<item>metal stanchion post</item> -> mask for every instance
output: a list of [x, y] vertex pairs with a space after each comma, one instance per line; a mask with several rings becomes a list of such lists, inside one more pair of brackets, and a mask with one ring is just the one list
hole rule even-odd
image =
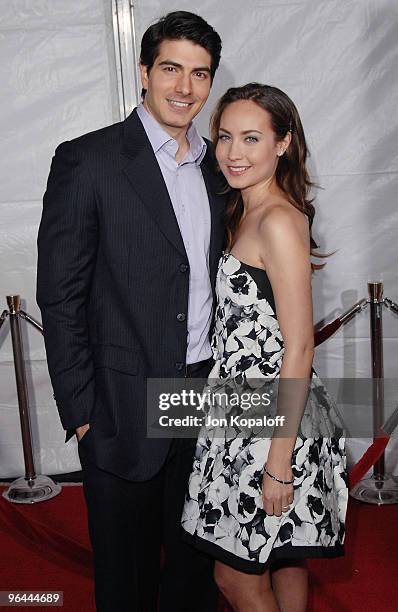
[[[378, 435], [384, 422], [384, 374], [383, 351], [383, 328], [382, 324], [383, 296], [383, 284], [379, 282], [368, 283], [368, 288], [370, 303], [370, 328], [372, 371], [372, 375], [373, 383], [372, 388], [373, 410], [373, 428], [374, 438]], [[375, 479], [375, 487], [379, 488], [385, 473], [385, 459], [384, 452], [374, 465], [373, 472]]]
[[8, 500], [17, 503], [32, 503], [45, 500], [53, 497], [61, 492], [61, 486], [53, 482], [49, 477], [41, 475], [36, 476], [32, 447], [28, 394], [27, 387], [25, 367], [23, 355], [23, 346], [19, 323], [20, 309], [20, 296], [7, 296], [7, 301], [9, 308], [8, 314], [10, 323], [16, 381], [19, 409], [25, 469], [25, 477], [16, 479], [2, 495]]
[[[368, 287], [370, 306], [370, 324], [373, 391], [373, 417], [374, 439], [381, 435], [384, 421], [384, 382], [383, 359], [382, 315], [383, 301], [383, 282], [369, 282]], [[377, 504], [387, 504], [398, 503], [398, 478], [385, 473], [385, 459], [383, 453], [373, 466], [373, 475], [369, 478], [362, 479], [350, 492], [351, 496], [361, 501]]]
[[25, 367], [23, 356], [22, 340], [18, 315], [20, 308], [20, 300], [19, 296], [7, 296], [7, 300], [9, 308], [9, 315], [12, 343], [18, 400], [21, 430], [23, 446], [25, 469], [25, 478], [30, 488], [36, 476], [35, 472], [31, 440], [31, 433], [29, 409]]

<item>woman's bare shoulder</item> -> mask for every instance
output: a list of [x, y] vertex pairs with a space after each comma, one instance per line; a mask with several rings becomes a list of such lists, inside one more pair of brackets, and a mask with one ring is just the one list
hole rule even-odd
[[263, 237], [273, 236], [286, 237], [293, 235], [305, 237], [309, 235], [308, 217], [287, 200], [280, 198], [266, 206], [260, 219], [258, 227], [260, 232]]

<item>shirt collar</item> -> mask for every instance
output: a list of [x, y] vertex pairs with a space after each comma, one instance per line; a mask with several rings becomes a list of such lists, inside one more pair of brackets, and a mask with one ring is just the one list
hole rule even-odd
[[[145, 130], [155, 155], [161, 149], [165, 150], [174, 157], [178, 147], [177, 143], [161, 126], [151, 114], [147, 111], [142, 103], [137, 108], [137, 114], [141, 121]], [[190, 144], [190, 148], [184, 159], [184, 163], [190, 162], [194, 162], [199, 166], [206, 152], [207, 147], [206, 143], [199, 133], [194, 124], [192, 122], [187, 131], [187, 138]]]

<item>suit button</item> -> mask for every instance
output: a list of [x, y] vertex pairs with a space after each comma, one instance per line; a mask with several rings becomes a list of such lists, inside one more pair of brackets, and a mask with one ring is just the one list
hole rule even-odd
[[186, 316], [185, 313], [178, 313], [176, 318], [179, 322], [183, 322], [186, 320]]
[[180, 263], [179, 270], [183, 273], [184, 273], [188, 270], [189, 266], [187, 264], [183, 263], [181, 265]]
[[182, 362], [176, 362], [175, 364], [175, 368], [179, 371], [183, 370], [184, 366], [184, 363]]

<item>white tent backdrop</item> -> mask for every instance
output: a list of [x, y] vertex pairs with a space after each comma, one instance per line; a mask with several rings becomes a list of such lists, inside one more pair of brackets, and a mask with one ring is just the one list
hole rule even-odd
[[[217, 29], [223, 40], [223, 57], [207, 107], [196, 121], [206, 135], [209, 115], [216, 99], [227, 87], [255, 80], [279, 86], [290, 95], [299, 108], [312, 155], [310, 168], [316, 181], [324, 188], [317, 193], [314, 234], [323, 252], [335, 251], [324, 270], [316, 273], [313, 280], [315, 320], [338, 314], [366, 294], [366, 281], [383, 279], [386, 296], [398, 300], [398, 270], [396, 259], [398, 168], [396, 115], [398, 72], [398, 5], [396, 0], [248, 0], [202, 0], [199, 13]], [[41, 319], [35, 300], [36, 237], [41, 211], [41, 201], [54, 149], [58, 143], [119, 120], [111, 9], [111, 0], [0, 0], [0, 42], [1, 48], [0, 129], [3, 157], [0, 172], [0, 254], [1, 258], [0, 311], [6, 308], [5, 296], [16, 292], [24, 296], [23, 309]], [[80, 469], [74, 440], [65, 445], [49, 381], [43, 341], [39, 333], [23, 324], [36, 464], [39, 472], [55, 474]], [[315, 366], [322, 377], [370, 377], [369, 311], [365, 312], [317, 350]], [[7, 321], [0, 334], [0, 477], [12, 477], [24, 473], [10, 338]], [[134, 3], [138, 42], [149, 24], [168, 11], [182, 9], [197, 12], [197, 2], [142, 0]], [[398, 318], [384, 309], [385, 377], [398, 377]], [[387, 454], [387, 467], [397, 473], [398, 445], [392, 443]], [[350, 442], [351, 462], [360, 456], [367, 446], [366, 440]]]

